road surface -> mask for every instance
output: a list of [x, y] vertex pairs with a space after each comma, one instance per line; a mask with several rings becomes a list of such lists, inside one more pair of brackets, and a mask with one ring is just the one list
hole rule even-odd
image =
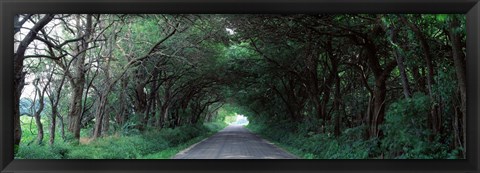
[[216, 134], [182, 151], [173, 157], [173, 159], [296, 159], [297, 157], [277, 147], [271, 143], [250, 132], [242, 126], [238, 125], [230, 125]]

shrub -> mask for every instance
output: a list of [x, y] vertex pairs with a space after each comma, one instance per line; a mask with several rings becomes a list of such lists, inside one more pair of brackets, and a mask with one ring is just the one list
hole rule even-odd
[[87, 144], [81, 144], [74, 142], [69, 143], [65, 142], [56, 142], [54, 146], [22, 143], [15, 158], [24, 159], [111, 159], [123, 159], [146, 158], [167, 158], [184, 148], [189, 147], [183, 145], [187, 144], [191, 145], [191, 141], [198, 141], [223, 128], [227, 125], [223, 122], [214, 122], [203, 125], [198, 124], [196, 125], [181, 126], [176, 128], [156, 129], [151, 129], [140, 134], [128, 133], [130, 135], [120, 134], [99, 138]]
[[[247, 126], [250, 130], [260, 134], [269, 140], [277, 143], [292, 153], [302, 158], [309, 159], [359, 159], [368, 158], [370, 153], [373, 149], [372, 147], [375, 142], [374, 140], [368, 140], [366, 141], [357, 136], [357, 134], [362, 134], [358, 132], [359, 128], [351, 129], [345, 129], [346, 135], [342, 135], [339, 139], [330, 134], [324, 134], [315, 132], [314, 123], [310, 122], [305, 122], [297, 125], [298, 132], [287, 130], [294, 127], [288, 125], [287, 128], [283, 128], [281, 123], [273, 125], [265, 123], [251, 123]], [[352, 139], [352, 135], [357, 137]], [[315, 122], [319, 123], [319, 121], [315, 121]]]
[[380, 147], [385, 150], [385, 155], [390, 158], [427, 158], [426, 153], [431, 144], [429, 143], [428, 136], [430, 133], [427, 127], [427, 118], [429, 114], [430, 105], [431, 105], [429, 97], [422, 94], [415, 94], [412, 98], [400, 100], [391, 104], [386, 115], [384, 124], [382, 128], [385, 134], [385, 136]]
[[54, 146], [46, 145], [36, 145], [32, 144], [32, 145], [21, 144], [17, 154], [16, 154], [15, 158], [18, 159], [46, 159], [44, 158], [53, 159], [62, 159], [67, 152], [69, 148], [69, 147], [63, 144], [59, 144]]

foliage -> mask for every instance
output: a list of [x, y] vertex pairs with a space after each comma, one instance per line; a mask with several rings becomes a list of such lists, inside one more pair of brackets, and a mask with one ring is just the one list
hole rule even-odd
[[424, 150], [428, 149], [431, 145], [428, 141], [428, 137], [431, 133], [427, 127], [427, 119], [428, 113], [432, 104], [429, 98], [423, 94], [417, 93], [411, 99], [407, 99], [392, 103], [390, 106], [386, 116], [386, 121], [384, 125], [385, 138], [382, 141], [382, 146], [387, 151], [386, 155], [387, 157], [410, 158], [420, 158], [429, 155]]
[[[25, 87], [15, 86], [17, 94], [26, 98], [17, 98], [20, 117], [21, 123], [16, 122], [15, 127], [22, 129], [23, 136], [16, 132], [16, 143], [20, 142], [17, 158], [79, 158], [107, 159], [168, 157], [178, 151], [235, 121], [237, 113], [248, 117], [251, 130], [275, 142], [303, 158], [341, 159], [346, 158], [466, 158], [466, 137], [465, 16], [456, 14], [251, 14], [138, 14], [134, 15], [112, 14], [76, 14], [32, 15], [18, 14], [15, 19], [30, 18], [17, 34], [16, 41], [21, 41], [31, 27], [39, 23], [42, 17], [53, 17], [42, 29], [23, 55], [15, 53], [16, 67], [16, 73], [26, 72], [25, 77], [16, 78], [15, 84], [25, 83]], [[40, 130], [31, 116], [38, 107], [40, 98], [25, 96], [32, 91], [33, 84], [45, 90], [45, 104], [39, 124], [44, 124]], [[55, 144], [37, 145], [33, 143], [44, 130], [44, 140], [49, 139], [52, 115], [56, 111], [57, 122]], [[66, 131], [65, 140], [60, 133], [62, 129]]]
[[[172, 129], [163, 129], [159, 131], [154, 130], [145, 132], [140, 134], [129, 134], [131, 135], [120, 134], [109, 136], [91, 142], [76, 144], [63, 141], [59, 135], [54, 146], [46, 144], [41, 146], [32, 144], [28, 144], [25, 142], [21, 143], [19, 151], [15, 157], [18, 159], [43, 159], [47, 158], [52, 159], [126, 159], [145, 158], [154, 159], [169, 158], [188, 146], [205, 138], [224, 128], [227, 125], [224, 123], [216, 122], [214, 123], [206, 123], [205, 125], [189, 126], [183, 126]], [[35, 135], [27, 133], [24, 137], [30, 136], [34, 139]], [[24, 124], [25, 128], [27, 124]]]
[[[280, 125], [269, 126], [265, 124], [256, 124], [259, 122], [255, 120], [255, 124], [250, 123], [247, 127], [251, 130], [276, 143], [300, 157], [306, 159], [365, 159], [370, 157], [369, 155], [373, 148], [375, 141], [371, 140], [367, 141], [361, 140], [353, 140], [347, 136], [340, 138], [336, 138], [332, 135], [326, 134], [300, 133], [294, 133], [281, 127]], [[304, 126], [301, 123], [299, 127]]]

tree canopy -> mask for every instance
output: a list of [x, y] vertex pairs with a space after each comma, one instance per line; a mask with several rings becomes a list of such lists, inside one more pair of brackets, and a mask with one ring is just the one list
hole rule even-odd
[[[465, 16], [457, 14], [201, 14], [21, 14], [15, 16], [15, 53], [14, 57], [15, 83], [15, 144], [21, 146], [22, 136], [21, 115], [33, 116], [36, 120], [37, 134], [36, 143], [42, 145], [45, 132], [49, 138], [49, 145], [55, 145], [55, 131], [61, 130], [63, 140], [78, 142], [84, 137], [94, 140], [125, 132], [159, 131], [163, 129], [194, 126], [225, 119], [225, 111], [240, 113], [248, 117], [251, 129], [305, 153], [304, 158], [466, 158], [466, 115]], [[49, 130], [44, 132], [43, 125], [48, 124]]]

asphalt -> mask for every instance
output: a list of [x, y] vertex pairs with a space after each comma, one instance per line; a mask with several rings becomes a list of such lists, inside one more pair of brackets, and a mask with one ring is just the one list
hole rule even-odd
[[231, 125], [212, 136], [198, 143], [193, 145], [174, 156], [173, 159], [296, 159], [297, 157], [287, 152], [268, 141], [260, 137], [239, 125]]

